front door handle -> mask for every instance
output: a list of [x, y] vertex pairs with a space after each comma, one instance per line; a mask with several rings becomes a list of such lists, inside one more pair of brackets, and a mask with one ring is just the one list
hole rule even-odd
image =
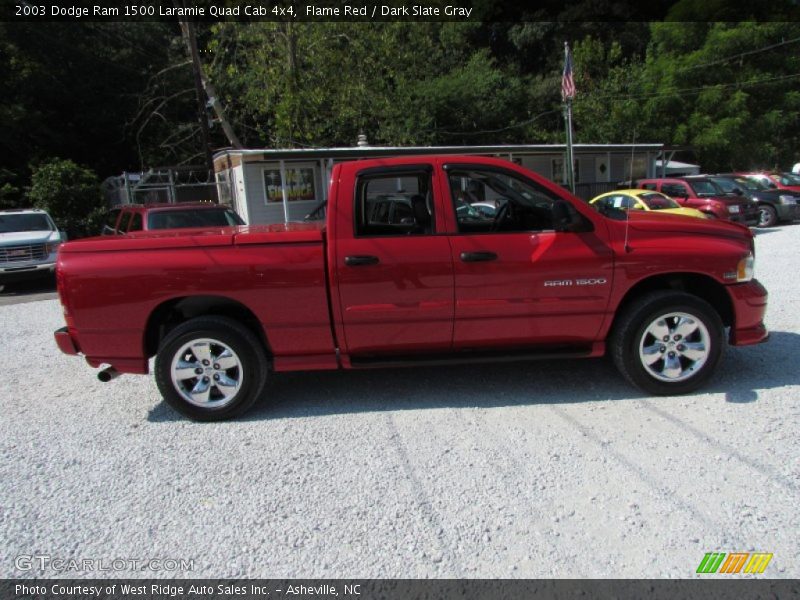
[[345, 257], [345, 264], [348, 266], [353, 266], [374, 265], [379, 263], [379, 259], [377, 256], [367, 255], [357, 255], [355, 256], [349, 256]]
[[462, 252], [460, 255], [460, 259], [464, 262], [484, 262], [496, 260], [499, 256], [493, 252]]

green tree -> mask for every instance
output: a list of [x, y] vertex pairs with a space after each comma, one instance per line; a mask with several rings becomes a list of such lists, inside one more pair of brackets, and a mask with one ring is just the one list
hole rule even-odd
[[31, 184], [27, 197], [32, 204], [47, 211], [61, 229], [66, 230], [70, 238], [96, 234], [97, 220], [103, 209], [103, 202], [98, 179], [93, 170], [80, 166], [71, 160], [53, 158], [33, 168]]

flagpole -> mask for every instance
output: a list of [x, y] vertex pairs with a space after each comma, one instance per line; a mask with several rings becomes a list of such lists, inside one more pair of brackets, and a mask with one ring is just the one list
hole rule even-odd
[[573, 146], [572, 123], [572, 99], [568, 98], [566, 102], [565, 114], [566, 118], [567, 140], [567, 151], [568, 173], [570, 191], [575, 195], [575, 185], [574, 162]]
[[[564, 113], [567, 143], [566, 148], [567, 175], [569, 188], [574, 195], [575, 193], [574, 156], [573, 151], [572, 118], [572, 94], [567, 94], [563, 96], [564, 102]], [[569, 65], [571, 79], [572, 75], [572, 68], [568, 42], [564, 41], [565, 53], [565, 70], [568, 63]]]

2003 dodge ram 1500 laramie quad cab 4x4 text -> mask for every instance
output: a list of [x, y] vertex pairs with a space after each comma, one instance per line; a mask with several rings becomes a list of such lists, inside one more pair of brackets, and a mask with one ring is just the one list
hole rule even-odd
[[[622, 375], [645, 392], [662, 395], [688, 393], [706, 382], [719, 362], [727, 334], [731, 345], [748, 345], [765, 341], [766, 290], [753, 278], [754, 238], [742, 225], [648, 212], [596, 211], [560, 187], [523, 168], [500, 159], [458, 156], [428, 156], [352, 161], [333, 167], [324, 221], [157, 232], [67, 242], [58, 253], [57, 282], [67, 326], [54, 333], [60, 349], [69, 354], [82, 353], [107, 381], [119, 373], [148, 373], [148, 358], [155, 356], [155, 379], [165, 400], [177, 410], [197, 420], [219, 420], [241, 414], [264, 394], [269, 371], [323, 370], [559, 356], [598, 357], [609, 351]], [[476, 199], [498, 206], [493, 217], [468, 207]]]

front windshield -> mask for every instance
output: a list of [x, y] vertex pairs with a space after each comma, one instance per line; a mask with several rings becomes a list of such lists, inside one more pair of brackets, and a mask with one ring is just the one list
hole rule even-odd
[[800, 185], [800, 176], [790, 173], [781, 173], [780, 178], [782, 185], [788, 185], [795, 186]]
[[691, 180], [690, 184], [695, 193], [699, 196], [710, 196], [722, 194], [722, 190], [716, 184], [709, 180]]
[[52, 231], [53, 227], [45, 214], [0, 214], [0, 233], [8, 233], [32, 231]]
[[660, 193], [651, 193], [647, 194], [643, 194], [639, 196], [640, 200], [646, 204], [649, 209], [654, 210], [675, 209], [681, 207], [678, 203], [672, 199]]
[[726, 177], [716, 177], [711, 180], [716, 184], [726, 193], [736, 193], [737, 189], [742, 190], [757, 191], [762, 189], [758, 183], [739, 177], [734, 178]]

